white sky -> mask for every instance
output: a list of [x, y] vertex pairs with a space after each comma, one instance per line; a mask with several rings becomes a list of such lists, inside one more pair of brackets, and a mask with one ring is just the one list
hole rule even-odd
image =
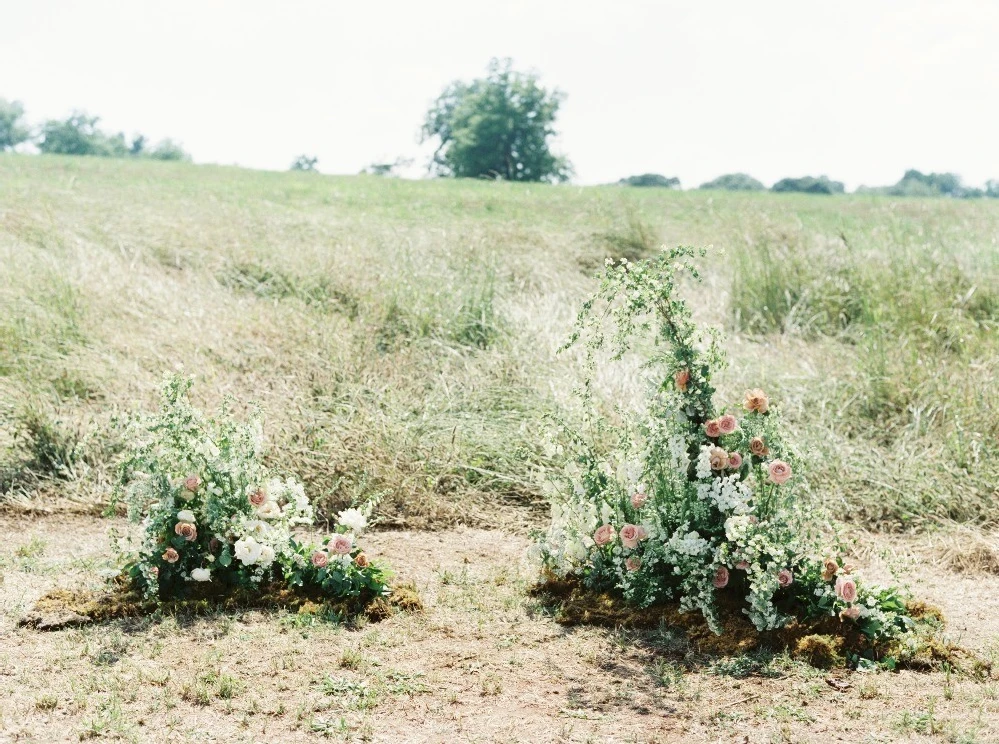
[[424, 166], [431, 149], [417, 145], [420, 124], [430, 103], [451, 80], [481, 75], [490, 57], [507, 56], [569, 94], [559, 118], [559, 148], [575, 164], [578, 183], [602, 183], [644, 171], [679, 176], [687, 188], [726, 172], [746, 171], [768, 184], [784, 176], [827, 174], [852, 186], [895, 183], [906, 168], [959, 172], [972, 186], [999, 176], [999, 0], [735, 0], [640, 2], [636, 0], [424, 0], [420, 1], [260, 0], [0, 0], [0, 96], [22, 100], [32, 121], [65, 116], [76, 107], [100, 116], [105, 129], [179, 139], [198, 162], [236, 163], [255, 168], [285, 169], [299, 153], [315, 154], [324, 173], [355, 173], [365, 165], [408, 155]]

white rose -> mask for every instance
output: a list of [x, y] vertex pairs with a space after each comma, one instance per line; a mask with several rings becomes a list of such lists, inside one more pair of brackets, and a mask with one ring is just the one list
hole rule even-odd
[[244, 525], [244, 529], [248, 534], [263, 535], [270, 531], [270, 526], [261, 520], [247, 520]]
[[367, 519], [361, 511], [355, 508], [349, 508], [339, 513], [338, 518], [339, 524], [346, 527], [351, 531], [359, 533], [363, 531], [367, 525]]
[[253, 537], [247, 537], [236, 541], [234, 548], [236, 558], [246, 565], [254, 564], [261, 557], [262, 547]]
[[257, 563], [262, 566], [268, 566], [275, 560], [275, 550], [269, 545], [264, 544], [260, 546], [260, 553]]
[[272, 518], [281, 516], [281, 511], [277, 504], [273, 500], [269, 500], [257, 509], [258, 516], [265, 518]]
[[194, 524], [196, 521], [193, 511], [184, 509], [178, 512], [177, 517], [178, 521], [183, 522]]
[[191, 576], [192, 580], [200, 582], [206, 582], [211, 580], [211, 572], [209, 569], [201, 568], [196, 568], [191, 571]]

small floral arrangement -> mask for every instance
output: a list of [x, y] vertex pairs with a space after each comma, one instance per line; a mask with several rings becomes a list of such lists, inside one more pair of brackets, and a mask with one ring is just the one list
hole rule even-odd
[[[738, 605], [759, 631], [775, 630], [795, 619], [840, 618], [876, 643], [900, 638], [915, 625], [898, 590], [863, 583], [842, 559], [843, 547], [824, 548], [818, 513], [806, 496], [801, 463], [781, 426], [778, 408], [762, 389], [749, 389], [740, 405], [716, 409], [710, 375], [724, 363], [717, 334], [699, 332], [677, 290], [681, 276], [698, 277], [691, 248], [677, 248], [641, 263], [608, 263], [598, 294], [585, 305], [568, 347], [586, 334], [588, 379], [592, 379], [596, 351], [611, 345], [612, 358], [620, 358], [644, 331], [653, 334], [655, 345], [646, 365], [655, 384], [644, 411], [615, 426], [591, 414], [585, 436], [563, 425], [565, 436], [551, 446], [566, 457], [565, 469], [548, 485], [552, 509], [551, 527], [538, 543], [547, 574], [579, 580], [588, 590], [621, 592], [626, 600], [643, 607], [670, 600], [678, 601], [681, 611], [699, 610], [715, 633], [720, 633], [719, 600]], [[592, 395], [587, 381], [583, 398]]]
[[134, 442], [121, 467], [116, 500], [123, 495], [130, 518], [143, 526], [138, 551], [125, 556], [127, 576], [147, 597], [158, 601], [207, 594], [221, 594], [237, 589], [260, 591], [276, 583], [335, 599], [386, 594], [386, 570], [368, 558], [356, 541], [368, 524], [374, 502], [340, 512], [336, 532], [313, 544], [300, 539], [295, 530], [313, 526], [314, 511], [301, 483], [292, 477], [282, 478], [269, 471], [262, 461], [262, 427], [256, 415], [248, 423], [237, 420], [228, 401], [217, 418], [207, 419], [187, 399], [193, 380], [172, 374], [163, 385], [163, 407], [159, 414], [130, 421], [129, 440]]

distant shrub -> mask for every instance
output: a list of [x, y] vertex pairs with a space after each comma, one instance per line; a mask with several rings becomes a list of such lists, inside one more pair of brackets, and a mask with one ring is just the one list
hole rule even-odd
[[129, 143], [123, 133], [110, 135], [97, 127], [100, 118], [77, 111], [65, 120], [49, 120], [43, 124], [38, 148], [42, 153], [51, 154], [124, 158], [132, 157], [162, 160], [190, 160], [190, 156], [174, 140], [164, 139], [151, 149], [147, 148], [147, 137], [138, 134]]
[[24, 106], [18, 101], [9, 101], [0, 97], [0, 152], [13, 148], [29, 139], [31, 135], [30, 130], [23, 122], [24, 112]]
[[816, 177], [807, 176], [799, 178], [784, 178], [774, 184], [770, 191], [778, 193], [784, 193], [795, 192], [815, 194], [841, 194], [845, 191], [843, 182], [833, 181], [824, 176]]
[[382, 163], [373, 163], [366, 167], [359, 172], [363, 175], [372, 175], [386, 177], [393, 177], [399, 175], [398, 171], [403, 168], [407, 168], [413, 164], [413, 159], [399, 157], [395, 161]]
[[680, 189], [680, 180], [675, 177], [666, 177], [660, 174], [650, 173], [640, 174], [620, 179], [618, 185], [640, 187], [655, 187], [673, 189]]
[[985, 196], [991, 198], [999, 198], [999, 180], [992, 179], [986, 182]]
[[963, 186], [959, 175], [954, 173], [931, 173], [925, 174], [915, 169], [911, 169], [906, 171], [901, 179], [895, 185], [882, 187], [861, 187], [857, 192], [881, 194], [903, 197], [940, 197], [963, 198], [978, 198], [991, 195], [988, 190], [988, 183], [985, 191], [976, 188]]
[[766, 188], [763, 183], [745, 173], [734, 173], [722, 175], [711, 181], [701, 184], [700, 189], [709, 190], [752, 191], [764, 191]]
[[139, 155], [155, 160], [172, 161], [187, 161], [191, 159], [190, 155], [176, 142], [168, 138], [161, 141], [151, 150], [139, 152]]
[[316, 166], [318, 162], [318, 157], [314, 156], [301, 155], [290, 165], [290, 170], [295, 171], [312, 172], [316, 172], [317, 170]]

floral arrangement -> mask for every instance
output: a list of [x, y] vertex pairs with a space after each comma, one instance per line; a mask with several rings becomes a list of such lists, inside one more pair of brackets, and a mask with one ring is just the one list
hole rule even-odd
[[[643, 608], [664, 601], [678, 601], [681, 611], [700, 610], [712, 630], [720, 634], [719, 599], [739, 606], [759, 631], [775, 630], [795, 619], [840, 618], [874, 642], [896, 640], [915, 626], [900, 591], [865, 583], [843, 559], [843, 546], [824, 547], [817, 514], [806, 493], [801, 463], [781, 426], [778, 408], [763, 390], [749, 389], [740, 405], [716, 409], [711, 376], [724, 362], [718, 335], [697, 330], [687, 305], [676, 295], [679, 282], [687, 276], [698, 279], [691, 248], [677, 248], [640, 263], [608, 263], [597, 295], [585, 304], [568, 347], [586, 335], [588, 380], [592, 378], [597, 351], [608, 347], [614, 359], [631, 349], [635, 339], [652, 335], [653, 351], [646, 365], [655, 384], [644, 411], [615, 426], [591, 414], [586, 437], [563, 424], [565, 436], [551, 445], [565, 456], [565, 469], [548, 484], [552, 508], [551, 526], [539, 543], [544, 566], [550, 577], [575, 579], [591, 590], [620, 592], [625, 599]], [[593, 395], [587, 381], [583, 398]]]
[[280, 478], [264, 466], [262, 458], [262, 427], [256, 415], [248, 423], [235, 419], [228, 401], [217, 418], [207, 419], [187, 399], [193, 380], [173, 374], [163, 384], [163, 409], [156, 415], [136, 418], [129, 423], [129, 440], [134, 442], [121, 467], [116, 499], [124, 497], [129, 517], [143, 526], [138, 550], [125, 556], [127, 576], [147, 597], [158, 601], [197, 595], [224, 593], [238, 589], [258, 591], [277, 584], [334, 599], [387, 594], [385, 570], [366, 556], [356, 541], [369, 522], [373, 502], [340, 512], [335, 532], [313, 545], [297, 537], [296, 529], [313, 526], [314, 511], [301, 483], [292, 477]]

